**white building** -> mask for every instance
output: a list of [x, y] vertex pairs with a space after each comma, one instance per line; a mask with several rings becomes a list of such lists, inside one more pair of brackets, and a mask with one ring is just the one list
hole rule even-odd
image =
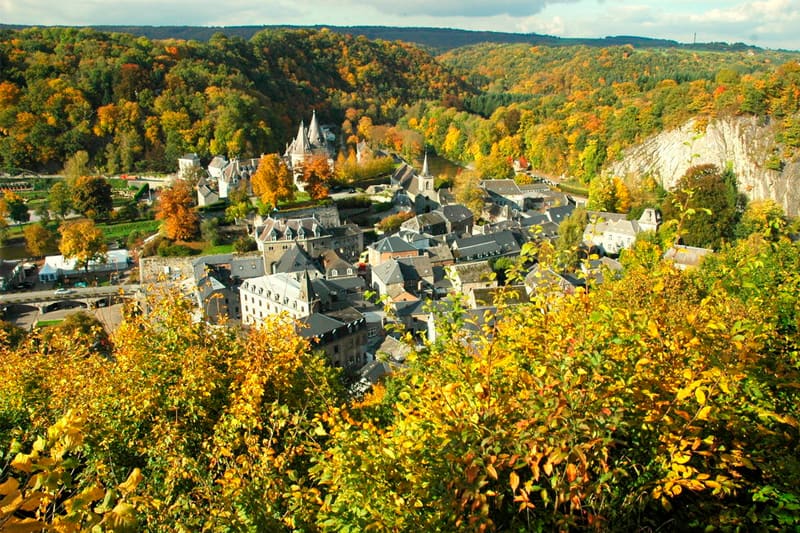
[[622, 215], [610, 216], [606, 219], [601, 214], [590, 217], [591, 219], [584, 232], [583, 239], [585, 243], [601, 248], [606, 255], [618, 255], [621, 250], [631, 248], [636, 239], [638, 233], [645, 231], [656, 231], [660, 222], [660, 217], [654, 209], [648, 207], [637, 221], [625, 220]]
[[299, 319], [306, 317], [317, 311], [319, 307], [319, 300], [311, 284], [311, 276], [308, 271], [292, 273], [281, 273], [263, 276], [244, 281], [239, 289], [240, 299], [240, 308], [243, 324], [251, 325], [260, 323], [266, 316], [286, 312], [294, 318]]
[[[88, 270], [77, 265], [77, 262], [75, 258], [67, 259], [60, 255], [47, 256], [44, 263], [39, 272], [39, 278], [41, 282], [53, 282], [65, 276], [78, 276], [84, 274]], [[122, 271], [130, 268], [131, 264], [130, 256], [128, 250], [125, 249], [109, 250], [101, 261], [89, 261], [88, 268], [89, 273]]]

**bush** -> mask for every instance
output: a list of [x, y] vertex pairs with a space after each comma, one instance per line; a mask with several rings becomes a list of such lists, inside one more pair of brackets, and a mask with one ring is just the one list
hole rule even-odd
[[257, 250], [257, 243], [252, 237], [248, 236], [241, 236], [234, 242], [233, 246], [235, 251], [239, 253], [244, 253]]
[[185, 245], [176, 244], [164, 238], [159, 244], [157, 248], [157, 254], [161, 257], [184, 257], [192, 255], [196, 253], [193, 249]]

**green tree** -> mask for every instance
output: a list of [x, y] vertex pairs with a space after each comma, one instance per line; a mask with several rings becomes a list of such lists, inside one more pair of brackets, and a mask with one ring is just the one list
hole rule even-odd
[[47, 202], [49, 208], [54, 214], [57, 219], [64, 219], [72, 208], [72, 193], [69, 186], [63, 181], [58, 181], [53, 184], [48, 193]]
[[18, 224], [30, 221], [30, 214], [25, 199], [13, 191], [6, 191], [0, 201], [4, 202], [9, 218]]
[[110, 184], [105, 178], [96, 176], [80, 176], [72, 186], [72, 205], [74, 209], [85, 216], [94, 219], [107, 219], [113, 207], [112, 189]]
[[201, 222], [200, 227], [201, 235], [203, 240], [208, 242], [213, 246], [220, 244], [221, 238], [219, 228], [219, 220], [216, 216], [211, 218], [205, 219]]
[[726, 179], [716, 166], [708, 164], [691, 167], [667, 196], [661, 206], [662, 215], [665, 221], [676, 220], [679, 224], [679, 235], [683, 243], [692, 246], [718, 248], [724, 240], [729, 240], [733, 235], [734, 228], [738, 219], [737, 204], [737, 195], [730, 178]]
[[557, 238], [555, 248], [557, 259], [556, 263], [559, 268], [574, 268], [579, 259], [579, 250], [583, 240], [584, 232], [589, 221], [587, 212], [584, 208], [578, 207], [565, 219], [559, 225]]
[[87, 151], [83, 150], [79, 150], [72, 155], [66, 162], [63, 171], [64, 176], [68, 183], [75, 184], [81, 176], [85, 176], [90, 175], [89, 160], [89, 155]]
[[770, 240], [776, 240], [781, 236], [785, 234], [786, 224], [786, 218], [782, 207], [772, 200], [762, 200], [750, 202], [742, 215], [741, 219], [735, 229], [735, 236], [740, 239], [745, 238], [753, 234], [759, 234]]

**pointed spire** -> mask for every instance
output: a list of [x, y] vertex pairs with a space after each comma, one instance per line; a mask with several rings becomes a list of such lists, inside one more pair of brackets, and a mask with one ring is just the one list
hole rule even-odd
[[324, 138], [322, 134], [321, 129], [318, 123], [316, 116], [315, 111], [312, 111], [312, 117], [311, 122], [308, 129], [308, 139], [312, 146], [319, 147], [324, 145]]
[[292, 152], [296, 154], [304, 154], [310, 151], [310, 144], [306, 134], [303, 121], [301, 121], [297, 135], [297, 136], [292, 145]]
[[427, 152], [425, 152], [423, 166], [422, 168], [421, 175], [426, 177], [429, 176], [428, 161], [427, 156]]

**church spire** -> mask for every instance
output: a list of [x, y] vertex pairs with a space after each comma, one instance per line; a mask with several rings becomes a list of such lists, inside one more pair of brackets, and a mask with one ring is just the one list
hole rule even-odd
[[421, 173], [422, 176], [429, 176], [428, 161], [427, 156], [427, 152], [425, 152], [422, 170]]

